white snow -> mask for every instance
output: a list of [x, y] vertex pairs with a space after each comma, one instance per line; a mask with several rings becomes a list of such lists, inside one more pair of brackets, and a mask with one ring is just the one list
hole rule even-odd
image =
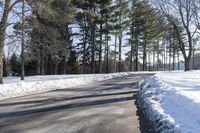
[[[4, 99], [17, 97], [22, 96], [39, 93], [53, 90], [58, 89], [63, 89], [71, 87], [80, 85], [84, 85], [90, 83], [98, 81], [101, 81], [114, 78], [116, 77], [128, 75], [132, 74], [136, 74], [137, 73], [129, 72], [122, 72], [122, 73], [102, 74], [95, 74], [75, 75], [63, 75], [43, 76], [33, 76], [27, 77], [26, 76], [25, 81], [20, 81], [20, 78], [12, 77], [4, 78], [4, 84], [2, 85], [0, 85], [0, 100]], [[141, 74], [143, 72], [141, 72], [137, 74]]]
[[196, 71], [184, 72], [180, 71], [178, 72], [161, 72], [153, 76], [149, 79], [140, 83], [139, 101], [138, 101], [140, 106], [150, 122], [152, 122], [156, 132], [167, 133], [196, 133], [200, 132], [200, 71]]

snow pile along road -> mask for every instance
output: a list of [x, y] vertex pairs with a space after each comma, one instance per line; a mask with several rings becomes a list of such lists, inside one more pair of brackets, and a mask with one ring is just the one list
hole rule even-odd
[[138, 97], [138, 103], [143, 112], [147, 116], [147, 120], [151, 122], [154, 127], [155, 131], [153, 132], [158, 133], [196, 133], [200, 132], [200, 75], [200, 71], [193, 71], [189, 72], [165, 72], [157, 74], [149, 79], [140, 83], [140, 91]]
[[77, 75], [63, 75], [43, 76], [36, 76], [26, 77], [26, 80], [21, 82], [19, 78], [5, 78], [4, 81], [5, 83], [2, 85], [0, 85], [0, 100], [4, 99], [17, 97], [22, 96], [39, 93], [53, 90], [58, 89], [62, 89], [76, 86], [80, 85], [84, 85], [90, 83], [98, 81], [101, 81], [114, 78], [116, 77], [130, 75], [134, 73], [130, 72], [124, 73], [102, 74], [97, 74]]

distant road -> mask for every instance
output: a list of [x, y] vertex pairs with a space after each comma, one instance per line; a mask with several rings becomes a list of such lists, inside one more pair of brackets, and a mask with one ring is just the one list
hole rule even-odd
[[3, 101], [0, 101], [0, 133], [147, 133], [148, 126], [141, 115], [139, 117], [137, 114], [137, 108], [135, 104], [135, 96], [138, 90], [137, 83], [141, 80], [150, 76], [151, 75], [145, 74], [138, 75], [133, 75], [119, 78], [96, 83], [83, 86], [76, 87], [68, 89], [62, 89], [40, 94]]

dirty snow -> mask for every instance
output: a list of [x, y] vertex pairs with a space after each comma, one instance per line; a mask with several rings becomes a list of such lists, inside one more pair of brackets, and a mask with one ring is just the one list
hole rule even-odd
[[200, 71], [196, 71], [184, 72], [178, 71], [180, 72], [162, 72], [156, 75], [145, 81], [141, 82], [140, 86], [141, 90], [139, 94], [139, 101], [138, 99], [139, 104], [142, 108], [143, 112], [148, 116], [148, 120], [154, 124], [152, 124], [156, 130], [155, 132], [168, 133], [174, 132], [177, 133], [198, 133], [200, 130], [200, 75]]

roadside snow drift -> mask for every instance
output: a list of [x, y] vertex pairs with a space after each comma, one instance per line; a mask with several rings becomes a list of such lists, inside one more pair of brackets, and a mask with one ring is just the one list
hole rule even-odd
[[143, 112], [147, 117], [147, 119], [151, 122], [154, 127], [156, 133], [199, 133], [200, 131], [200, 71], [193, 71], [189, 72], [164, 72], [157, 74], [149, 79], [140, 83], [140, 91], [138, 97], [138, 101], [139, 105]]
[[26, 77], [25, 81], [20, 81], [20, 79], [18, 78], [5, 78], [4, 81], [5, 83], [2, 85], [0, 85], [0, 100], [4, 99], [17, 97], [22, 96], [39, 93], [53, 90], [58, 89], [62, 89], [80, 85], [84, 85], [90, 83], [98, 81], [101, 81], [114, 78], [116, 77], [134, 74], [131, 72], [124, 73], [126, 72], [123, 73], [103, 74], [98, 74], [78, 75], [63, 75], [43, 76], [36, 76]]

